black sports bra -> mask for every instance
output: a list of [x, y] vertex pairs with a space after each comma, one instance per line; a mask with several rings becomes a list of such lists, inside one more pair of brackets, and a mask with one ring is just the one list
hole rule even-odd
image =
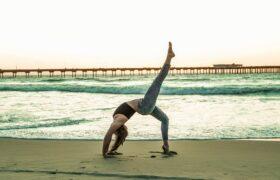
[[135, 110], [131, 107], [125, 102], [123, 103], [117, 107], [118, 108], [114, 111], [113, 116], [113, 118], [115, 114], [121, 114], [125, 115], [129, 120], [131, 117], [135, 112]]

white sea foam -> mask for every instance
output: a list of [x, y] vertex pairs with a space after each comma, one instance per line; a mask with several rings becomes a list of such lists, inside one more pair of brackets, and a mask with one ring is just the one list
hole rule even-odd
[[[34, 78], [0, 79], [0, 137], [70, 139], [102, 139], [112, 120], [112, 114], [115, 108], [124, 101], [142, 97], [154, 77], [129, 77], [102, 77], [91, 79], [82, 78], [76, 79], [69, 78], [63, 79], [41, 78]], [[171, 139], [206, 139], [229, 138], [255, 138], [280, 137], [280, 74], [260, 74], [258, 75], [201, 75], [169, 76], [164, 83], [157, 104], [170, 117], [170, 128], [169, 133]], [[161, 139], [160, 122], [149, 116], [143, 116], [136, 114], [127, 123], [129, 130], [129, 139]]]

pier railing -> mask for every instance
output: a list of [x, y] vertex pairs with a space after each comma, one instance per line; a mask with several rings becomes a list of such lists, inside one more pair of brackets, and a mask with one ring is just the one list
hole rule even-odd
[[[141, 68], [64, 68], [42, 69], [0, 69], [0, 78], [9, 77], [17, 77], [18, 75], [27, 77], [34, 76], [41, 77], [45, 75], [50, 77], [59, 76], [63, 77], [68, 76], [76, 77], [78, 75], [85, 77], [90, 76], [96, 76], [100, 75], [104, 76], [109, 75], [114, 76], [121, 75], [119, 76], [128, 75], [144, 75], [155, 74], [159, 72], [161, 68], [159, 67], [143, 67]], [[280, 73], [280, 66], [244, 66], [240, 67], [170, 67], [170, 74], [241, 74], [264, 73]]]

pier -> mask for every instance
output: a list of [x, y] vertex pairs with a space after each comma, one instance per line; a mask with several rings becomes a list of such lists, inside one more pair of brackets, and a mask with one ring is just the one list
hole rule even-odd
[[[38, 77], [47, 76], [51, 77], [58, 76], [63, 77], [68, 76], [75, 77], [80, 76], [84, 77], [107, 76], [113, 76], [136, 75], [146, 75], [155, 74], [160, 71], [161, 67], [144, 67], [142, 68], [70, 68], [36, 69], [0, 69], [0, 78], [11, 77], [24, 76], [27, 78], [32, 76]], [[267, 73], [280, 73], [280, 66], [243, 66], [239, 67], [170, 67], [170, 75], [179, 74], [238, 74], [244, 74]]]

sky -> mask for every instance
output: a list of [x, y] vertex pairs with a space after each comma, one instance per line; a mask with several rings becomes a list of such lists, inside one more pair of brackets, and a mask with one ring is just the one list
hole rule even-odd
[[168, 41], [172, 41], [176, 56], [172, 62], [173, 66], [210, 66], [217, 63], [240, 63], [244, 65], [280, 65], [280, 25], [279, 21], [280, 13], [280, 1], [265, 0], [145, 0], [36, 0], [11, 0], [7, 1], [0, 1], [0, 69], [15, 68], [40, 68], [107, 67], [147, 67], [152, 66], [157, 67], [161, 66], [166, 56]]

